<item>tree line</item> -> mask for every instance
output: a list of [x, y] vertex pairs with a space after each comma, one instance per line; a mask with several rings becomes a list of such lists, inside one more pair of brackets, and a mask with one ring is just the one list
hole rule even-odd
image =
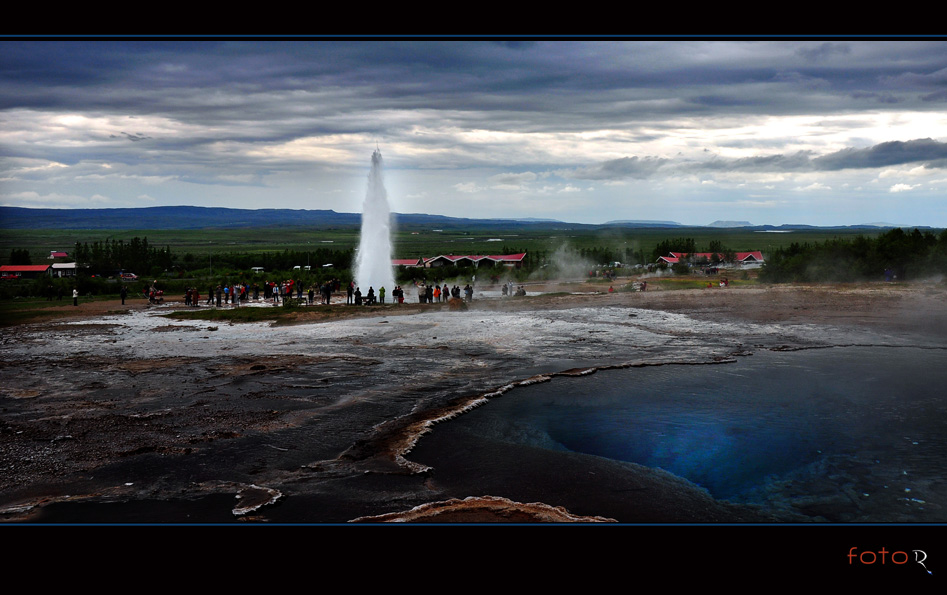
[[318, 248], [313, 250], [305, 251], [286, 250], [280, 251], [239, 253], [235, 252], [215, 254], [198, 258], [188, 252], [182, 259], [183, 266], [188, 269], [202, 269], [206, 268], [221, 269], [248, 270], [254, 267], [261, 267], [268, 271], [282, 271], [291, 270], [297, 266], [301, 267], [310, 266], [313, 271], [329, 265], [335, 269], [348, 269], [354, 261], [355, 249], [342, 249]]
[[844, 282], [879, 279], [896, 280], [909, 280], [947, 273], [947, 229], [936, 235], [930, 231], [922, 232], [916, 228], [909, 232], [896, 228], [873, 238], [858, 236], [852, 239], [835, 239], [813, 243], [793, 243], [787, 248], [781, 248], [765, 255], [765, 263], [760, 272], [759, 280], [770, 283], [835, 281]]
[[29, 250], [25, 249], [12, 249], [9, 259], [9, 265], [32, 265], [32, 259]]
[[136, 236], [129, 241], [107, 239], [103, 241], [95, 241], [90, 244], [77, 242], [72, 255], [78, 265], [90, 274], [99, 275], [112, 275], [119, 271], [134, 272], [145, 274], [164, 271], [173, 266], [174, 258], [169, 247], [159, 248], [149, 245], [147, 238], [140, 238]]

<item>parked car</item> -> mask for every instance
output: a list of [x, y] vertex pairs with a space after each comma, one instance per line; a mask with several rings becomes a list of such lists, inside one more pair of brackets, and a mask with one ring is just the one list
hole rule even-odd
[[134, 281], [138, 279], [138, 276], [132, 273], [122, 273], [121, 277], [123, 281]]

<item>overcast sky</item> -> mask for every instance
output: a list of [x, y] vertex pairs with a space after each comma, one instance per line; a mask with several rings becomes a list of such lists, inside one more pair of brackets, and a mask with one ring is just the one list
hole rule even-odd
[[401, 41], [223, 41], [0, 41], [0, 205], [63, 208], [187, 205], [245, 208], [297, 208], [360, 212], [373, 152], [379, 146], [384, 158], [386, 184], [393, 211], [468, 217], [541, 217], [588, 224], [627, 219], [664, 220], [703, 225], [719, 219], [765, 224], [800, 223], [828, 225], [882, 222], [947, 228], [947, 43], [939, 41], [774, 40], [764, 41]]

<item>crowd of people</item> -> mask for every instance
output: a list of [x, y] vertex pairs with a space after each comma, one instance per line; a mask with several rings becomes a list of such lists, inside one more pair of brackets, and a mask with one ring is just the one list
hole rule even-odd
[[521, 297], [526, 295], [526, 291], [524, 286], [520, 285], [514, 290], [512, 280], [502, 286], [502, 296], [517, 296]]
[[[292, 298], [314, 304], [317, 288], [313, 285], [305, 289], [304, 284], [293, 279], [282, 281], [268, 281], [263, 284], [227, 283], [210, 286], [207, 292], [205, 304], [220, 306], [227, 304], [237, 307], [251, 300], [256, 302], [261, 301], [278, 304]], [[332, 293], [340, 290], [340, 283], [338, 279], [333, 279], [317, 287], [323, 304], [330, 304]], [[201, 302], [201, 294], [197, 287], [186, 288], [184, 297], [185, 305], [192, 306], [198, 306]], [[150, 291], [146, 289], [146, 295], [154, 296], [155, 288], [151, 286]]]
[[[294, 297], [302, 304], [315, 305], [317, 296], [321, 304], [331, 305], [333, 294], [343, 291], [340, 279], [332, 279], [324, 283], [305, 288], [302, 282], [292, 279], [282, 281], [268, 281], [262, 284], [224, 283], [209, 287], [204, 304], [219, 307], [226, 305], [237, 307], [248, 302], [271, 302], [276, 305]], [[451, 299], [462, 299], [467, 302], [473, 301], [474, 287], [469, 283], [463, 287], [437, 282], [414, 282], [419, 303], [446, 303]], [[384, 286], [376, 289], [371, 285], [365, 293], [353, 281], [345, 285], [346, 305], [366, 305], [385, 304], [387, 297], [393, 303], [404, 303], [406, 298], [404, 288], [398, 284], [389, 293]], [[201, 304], [202, 296], [197, 287], [186, 288], [184, 298], [185, 306], [197, 306]], [[514, 287], [513, 281], [502, 284], [502, 296], [526, 296], [525, 286]], [[160, 291], [153, 285], [144, 293], [154, 304], [160, 296]]]
[[446, 303], [452, 298], [460, 299], [463, 292], [465, 302], [470, 302], [473, 298], [473, 287], [468, 283], [462, 290], [457, 284], [450, 288], [446, 282], [442, 287], [437, 281], [433, 285], [421, 282], [416, 285], [419, 303]]

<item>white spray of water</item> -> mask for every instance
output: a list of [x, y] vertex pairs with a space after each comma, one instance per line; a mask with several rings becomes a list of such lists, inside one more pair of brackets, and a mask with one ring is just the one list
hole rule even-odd
[[367, 294], [369, 287], [374, 288], [376, 296], [382, 286], [390, 297], [394, 284], [394, 276], [391, 261], [392, 249], [390, 231], [390, 210], [382, 174], [382, 156], [378, 149], [372, 153], [372, 165], [368, 180], [368, 188], [362, 212], [362, 222], [359, 247], [356, 258], [355, 273], [355, 280], [363, 295]]

